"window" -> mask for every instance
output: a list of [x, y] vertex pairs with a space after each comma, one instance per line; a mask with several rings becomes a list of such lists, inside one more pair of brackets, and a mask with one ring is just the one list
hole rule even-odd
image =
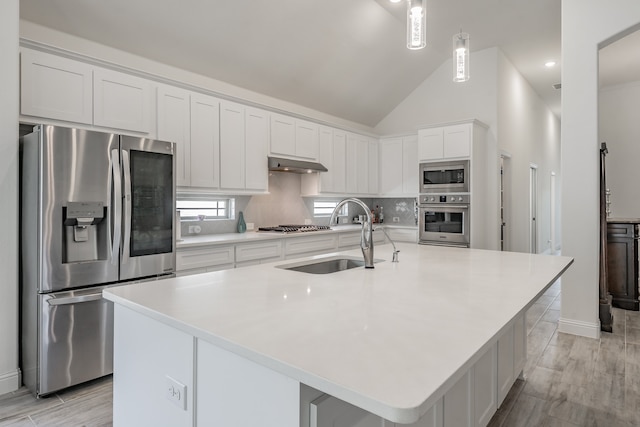
[[232, 219], [234, 215], [233, 203], [233, 199], [207, 199], [195, 197], [188, 197], [177, 199], [176, 206], [180, 213], [180, 220], [203, 220], [226, 219]]
[[[331, 215], [337, 205], [338, 205], [339, 201], [315, 200], [313, 207], [313, 213], [314, 217], [327, 217]], [[348, 214], [347, 205], [345, 205], [340, 209], [339, 216], [347, 216]]]

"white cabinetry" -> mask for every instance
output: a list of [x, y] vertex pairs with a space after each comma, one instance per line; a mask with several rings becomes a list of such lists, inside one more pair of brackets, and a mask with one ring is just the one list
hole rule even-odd
[[[113, 426], [153, 426], [168, 425], [178, 427], [193, 427], [194, 401], [194, 354], [195, 340], [192, 336], [151, 318], [138, 313], [115, 303], [114, 328], [114, 360], [113, 405]], [[178, 387], [178, 383], [185, 387], [181, 399], [183, 403], [171, 403], [167, 397], [169, 387]]]
[[221, 160], [220, 170], [221, 174], [220, 179], [221, 188], [226, 189], [245, 189], [245, 107], [240, 104], [227, 101], [222, 101], [220, 109], [220, 150]]
[[[196, 365], [197, 379], [195, 397], [195, 425], [200, 427], [209, 426], [249, 426], [272, 427], [299, 427], [300, 423], [299, 407], [300, 391], [300, 383], [277, 372], [204, 341], [197, 340], [197, 350]], [[167, 425], [162, 422], [154, 425]]]
[[93, 66], [61, 57], [28, 49], [21, 49], [21, 98], [20, 111], [22, 115], [33, 116], [86, 124], [92, 124], [93, 116]]
[[271, 114], [271, 123], [270, 154], [277, 156], [283, 156], [287, 157], [298, 158], [309, 161], [318, 161], [318, 126], [314, 123], [279, 114]]
[[176, 269], [179, 275], [183, 275], [234, 268], [234, 245], [223, 245], [221, 246], [212, 246], [201, 248], [191, 248], [178, 250], [176, 254]]
[[251, 243], [245, 243], [237, 244], [235, 250], [236, 267], [251, 265], [283, 259], [283, 244], [282, 240], [268, 240], [270, 241]]
[[395, 242], [405, 242], [416, 243], [418, 240], [418, 232], [417, 228], [397, 228], [385, 226], [385, 229], [389, 235], [391, 239]]
[[221, 189], [244, 190], [266, 192], [268, 187], [267, 153], [268, 133], [268, 116], [266, 111], [248, 107], [241, 104], [226, 101], [222, 101], [220, 111], [220, 154], [221, 160], [220, 169], [221, 173], [220, 182]]
[[219, 188], [219, 100], [213, 97], [166, 85], [160, 85], [157, 92], [158, 119], [158, 139], [176, 142], [177, 185], [181, 187], [196, 187], [214, 189]]
[[505, 331], [498, 340], [497, 353], [497, 385], [498, 389], [497, 404], [500, 406], [517, 378], [523, 370], [526, 362], [526, 334], [525, 317], [521, 313], [515, 320]]
[[94, 72], [94, 80], [93, 84], [94, 96], [94, 125], [111, 128], [147, 134], [152, 134], [155, 127], [153, 116], [155, 110], [154, 87], [151, 81], [124, 73], [95, 67]]
[[386, 196], [407, 196], [414, 197], [418, 192], [418, 167], [417, 153], [418, 147], [416, 134], [411, 136], [384, 139], [380, 141], [379, 151], [380, 153], [380, 194]]
[[285, 241], [285, 258], [287, 259], [324, 253], [334, 250], [337, 246], [337, 235], [333, 233], [326, 234], [318, 233], [312, 236], [296, 237], [287, 238]]
[[219, 108], [220, 101], [216, 98], [192, 92], [190, 99], [190, 179], [190, 186], [194, 187], [213, 188], [219, 188], [220, 151]]
[[346, 144], [346, 192], [350, 195], [357, 195], [378, 194], [378, 142], [362, 135], [354, 134], [348, 134]]
[[420, 161], [439, 160], [445, 159], [468, 158], [471, 154], [471, 149], [474, 122], [463, 123], [424, 129], [419, 130], [418, 155]]
[[191, 166], [190, 121], [190, 100], [188, 91], [166, 85], [158, 86], [157, 101], [158, 126], [157, 135], [158, 139], [176, 143], [176, 180], [177, 186], [187, 186], [191, 185]]
[[301, 180], [301, 193], [306, 196], [326, 194], [333, 195], [346, 193], [346, 176], [348, 167], [346, 157], [346, 132], [333, 128], [322, 126], [319, 129], [319, 162], [327, 168], [327, 172], [302, 175]]
[[267, 162], [269, 139], [269, 115], [266, 111], [255, 108], [247, 107], [245, 111], [245, 186], [246, 190], [268, 191], [268, 171]]

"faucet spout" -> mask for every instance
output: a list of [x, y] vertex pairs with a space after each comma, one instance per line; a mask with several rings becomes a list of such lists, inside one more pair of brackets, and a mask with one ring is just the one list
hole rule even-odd
[[370, 211], [367, 205], [358, 198], [348, 198], [339, 202], [332, 213], [330, 218], [329, 225], [336, 223], [338, 213], [343, 206], [351, 202], [357, 204], [365, 210], [366, 216], [366, 221], [363, 223], [361, 233], [361, 247], [363, 254], [365, 264], [365, 268], [374, 268], [374, 264], [373, 232], [373, 219]]

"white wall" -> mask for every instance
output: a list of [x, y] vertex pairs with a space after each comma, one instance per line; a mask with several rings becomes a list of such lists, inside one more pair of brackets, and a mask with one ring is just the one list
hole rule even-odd
[[598, 53], [599, 45], [640, 22], [640, 3], [636, 0], [562, 0], [562, 109], [561, 150], [563, 178], [562, 219], [563, 243], [562, 254], [575, 257], [574, 263], [563, 277], [561, 317], [559, 323], [559, 331], [594, 337], [599, 337], [600, 327], [598, 308], [599, 224], [599, 152], [598, 127]]
[[425, 77], [424, 82], [419, 86], [388, 115], [376, 125], [375, 131], [381, 135], [390, 135], [414, 131], [426, 125], [442, 123], [466, 119], [478, 119], [491, 127], [487, 133], [495, 135], [497, 91], [497, 64], [498, 48], [491, 48], [476, 52], [472, 52], [470, 56], [470, 80], [464, 83], [453, 83], [452, 78], [452, 69], [451, 60], [446, 61], [435, 71], [430, 75]]
[[640, 218], [640, 197], [638, 197], [638, 183], [640, 183], [640, 170], [638, 163], [640, 156], [640, 123], [639, 119], [640, 103], [640, 80], [632, 83], [601, 88], [599, 92], [599, 134], [598, 141], [607, 143], [609, 153], [606, 158], [607, 178], [607, 187], [612, 191], [611, 217], [624, 218]]
[[[507, 248], [512, 251], [529, 252], [530, 245], [529, 234], [529, 170], [532, 163], [538, 165], [538, 239], [538, 253], [553, 253], [550, 246], [551, 234], [551, 215], [555, 216], [557, 225], [559, 222], [560, 191], [556, 192], [556, 211], [551, 213], [551, 173], [556, 172], [556, 188], [559, 189], [561, 181], [560, 168], [560, 123], [558, 118], [548, 109], [539, 96], [505, 56], [500, 52], [498, 58], [498, 127], [497, 138], [499, 151], [510, 154], [510, 187], [511, 199], [508, 203], [510, 211], [510, 230]], [[561, 241], [561, 236], [556, 226], [555, 243], [557, 247]]]
[[2, 243], [0, 247], [0, 339], [0, 394], [17, 390], [20, 384], [18, 368], [18, 200], [18, 91], [19, 84], [18, 45], [19, 0], [2, 0], [0, 4], [0, 52], [2, 59], [0, 63], [0, 134], [0, 197], [2, 201], [0, 212], [0, 233]]

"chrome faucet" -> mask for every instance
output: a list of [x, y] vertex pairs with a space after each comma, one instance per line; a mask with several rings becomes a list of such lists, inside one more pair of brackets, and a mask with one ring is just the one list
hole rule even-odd
[[365, 264], [365, 268], [374, 268], [374, 259], [373, 236], [372, 234], [373, 230], [373, 219], [369, 207], [359, 199], [355, 198], [347, 198], [338, 203], [330, 217], [329, 225], [332, 225], [336, 221], [338, 213], [343, 206], [350, 202], [352, 202], [358, 205], [364, 209], [366, 214], [366, 221], [362, 224], [361, 239], [361, 247], [363, 254]]
[[398, 258], [398, 254], [400, 251], [396, 248], [395, 244], [389, 235], [384, 227], [379, 227], [383, 232], [393, 247], [392, 262], [399, 262]]

